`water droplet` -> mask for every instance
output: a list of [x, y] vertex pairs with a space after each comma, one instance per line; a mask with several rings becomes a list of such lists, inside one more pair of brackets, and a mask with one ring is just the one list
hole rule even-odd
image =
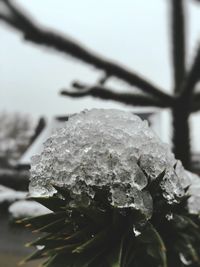
[[142, 234], [141, 233], [141, 232], [134, 227], [133, 226], [133, 231], [135, 236], [137, 237]]
[[179, 257], [181, 261], [184, 265], [188, 266], [192, 264], [192, 261], [186, 258], [183, 253], [179, 253]]
[[168, 221], [174, 220], [173, 219], [173, 214], [171, 213], [167, 214], [165, 215], [167, 216], [165, 216]]

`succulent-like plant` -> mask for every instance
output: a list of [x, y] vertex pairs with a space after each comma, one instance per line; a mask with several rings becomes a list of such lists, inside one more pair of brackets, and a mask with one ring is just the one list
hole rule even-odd
[[92, 110], [71, 117], [64, 128], [58, 130], [45, 142], [43, 152], [32, 160], [30, 191], [30, 196], [50, 210], [49, 214], [22, 220], [23, 223], [38, 232], [45, 233], [42, 237], [27, 245], [39, 248], [24, 261], [41, 258], [45, 259], [43, 266], [62, 267], [147, 267], [165, 267], [200, 266], [200, 226], [197, 207], [194, 206], [195, 198], [188, 203], [190, 178], [179, 161], [177, 162], [167, 146], [162, 143], [148, 127], [146, 123], [130, 113], [114, 110]]

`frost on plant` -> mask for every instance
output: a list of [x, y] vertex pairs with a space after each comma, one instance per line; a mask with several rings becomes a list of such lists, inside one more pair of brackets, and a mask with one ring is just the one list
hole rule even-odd
[[181, 267], [186, 266], [191, 263], [191, 266], [200, 266], [200, 239], [199, 232], [200, 228], [199, 217], [199, 193], [198, 178], [194, 179], [193, 175], [185, 170], [180, 161], [175, 160], [174, 156], [167, 145], [163, 144], [144, 121], [130, 113], [117, 110], [100, 110], [94, 109], [70, 117], [64, 128], [56, 130], [54, 134], [45, 142], [43, 152], [32, 159], [30, 189], [30, 194], [34, 200], [45, 206], [53, 212], [37, 217], [25, 219], [21, 222], [35, 230], [46, 234], [45, 236], [28, 244], [34, 247], [39, 245], [41, 249], [36, 250], [35, 254], [29, 256], [25, 261], [46, 256], [48, 261], [43, 264], [49, 267], [73, 266], [78, 267], [86, 266], [91, 267], [113, 266], [122, 267], [143, 266], [162, 267], [174, 266]]
[[191, 214], [200, 214], [200, 180], [199, 176], [190, 172], [187, 172], [188, 176], [190, 180], [190, 184], [191, 184], [189, 188], [189, 192], [190, 198], [188, 200], [188, 207]]
[[162, 172], [165, 175], [159, 185], [164, 198], [168, 204], [178, 203], [180, 198], [185, 194], [184, 188], [188, 185], [188, 180], [187, 175], [180, 162], [176, 161], [168, 146], [160, 141], [156, 135], [149, 127], [147, 123], [131, 113], [118, 110], [114, 110], [92, 109], [70, 117], [64, 128], [58, 129], [54, 133], [44, 144], [44, 148], [42, 154], [32, 157], [31, 170], [30, 193], [33, 196], [52, 196], [56, 191], [53, 185], [61, 186], [70, 190], [72, 200], [71, 205], [89, 205], [91, 199], [95, 198], [95, 188], [100, 188], [105, 187], [109, 190], [108, 198], [111, 205], [120, 208], [130, 207], [141, 211], [146, 217], [150, 218], [152, 214], [152, 197], [148, 189], [148, 184], [157, 179]]

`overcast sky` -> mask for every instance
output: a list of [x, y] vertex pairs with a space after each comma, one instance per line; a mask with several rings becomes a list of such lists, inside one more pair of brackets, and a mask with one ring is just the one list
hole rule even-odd
[[[99, 1], [89, 0], [56, 0], [20, 0], [16, 1], [22, 6], [39, 22], [43, 25], [68, 35], [78, 40], [89, 48], [110, 59], [117, 61], [142, 74], [154, 83], [169, 91], [172, 86], [170, 67], [169, 22], [169, 0], [103, 0]], [[34, 116], [43, 115], [50, 116], [76, 112], [85, 108], [98, 107], [122, 107], [121, 105], [94, 100], [88, 97], [80, 100], [62, 97], [58, 93], [61, 88], [68, 88], [73, 79], [93, 83], [101, 75], [101, 71], [96, 71], [89, 66], [72, 59], [63, 54], [23, 41], [20, 34], [1, 23], [0, 28], [0, 34], [1, 38], [0, 47], [0, 110], [28, 112]], [[200, 34], [200, 7], [193, 3], [187, 5], [188, 24], [187, 31], [189, 37], [188, 50], [188, 57], [194, 55], [194, 49], [197, 45], [197, 41]], [[120, 83], [116, 85], [119, 89], [124, 85]]]

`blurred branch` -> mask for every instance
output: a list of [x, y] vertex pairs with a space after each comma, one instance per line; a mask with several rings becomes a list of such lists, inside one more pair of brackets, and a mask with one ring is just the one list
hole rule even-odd
[[43, 130], [45, 128], [46, 124], [46, 122], [44, 118], [42, 116], [38, 121], [37, 125], [34, 131], [34, 133], [30, 139], [29, 146], [32, 145], [32, 144], [37, 138]]
[[175, 91], [176, 93], [180, 91], [180, 87], [184, 79], [185, 71], [185, 35], [184, 14], [184, 5], [183, 0], [171, 0], [172, 10], [172, 39], [173, 59], [174, 73]]
[[192, 108], [192, 112], [196, 112], [200, 110], [200, 92], [198, 92], [193, 95]]
[[4, 6], [6, 11], [7, 8], [8, 14], [6, 14], [6, 12], [2, 10], [0, 10], [0, 19], [5, 22], [9, 25], [18, 30], [24, 33], [25, 40], [26, 38], [26, 32], [31, 31], [33, 32], [37, 30], [37, 26], [35, 25], [33, 21], [31, 21], [24, 13], [23, 15], [23, 11], [18, 8], [9, 1], [11, 0], [0, 0], [0, 4], [1, 2]]
[[148, 95], [141, 94], [123, 93], [119, 93], [115, 92], [112, 90], [104, 87], [100, 85], [91, 86], [87, 86], [77, 82], [74, 82], [72, 86], [77, 89], [82, 91], [71, 92], [73, 91], [69, 90], [63, 90], [61, 91], [61, 95], [66, 96], [68, 96], [76, 98], [87, 96], [91, 96], [102, 99], [107, 100], [111, 100], [119, 102], [125, 104], [135, 106], [145, 106], [164, 107], [168, 107], [172, 105], [172, 101], [171, 101], [167, 103], [166, 101], [162, 103], [161, 101]]
[[186, 78], [186, 80], [183, 87], [182, 95], [184, 98], [185, 94], [187, 98], [188, 95], [191, 95], [194, 90], [196, 85], [200, 79], [200, 45], [197, 51], [196, 56], [194, 60], [190, 70]]
[[0, 0], [0, 1], [4, 3], [11, 13], [11, 16], [7, 16], [0, 11], [0, 19], [19, 31], [23, 33], [25, 39], [34, 43], [47, 46], [52, 47], [57, 50], [65, 53], [88, 64], [92, 65], [98, 69], [104, 70], [108, 76], [114, 76], [118, 78], [123, 80], [131, 85], [139, 88], [145, 92], [157, 97], [162, 100], [169, 101], [172, 97], [168, 94], [162, 91], [154, 85], [145, 79], [134, 73], [119, 65], [109, 61], [101, 57], [90, 51], [78, 43], [57, 33], [43, 29], [39, 27], [23, 12], [10, 1], [8, 0]]
[[98, 84], [104, 86], [102, 85], [106, 85], [105, 84], [108, 80], [110, 77], [106, 72], [100, 79], [99, 78]]

